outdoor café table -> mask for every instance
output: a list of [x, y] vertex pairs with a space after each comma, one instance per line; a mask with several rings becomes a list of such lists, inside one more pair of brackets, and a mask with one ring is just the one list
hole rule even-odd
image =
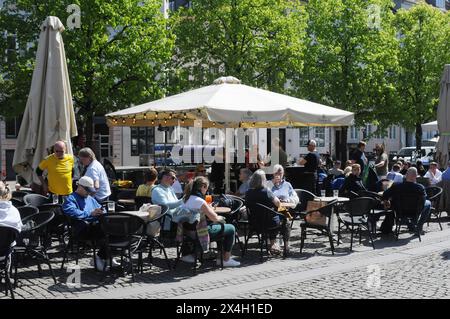
[[133, 199], [119, 199], [118, 202], [119, 204], [130, 205], [135, 205], [135, 200]]
[[214, 211], [218, 214], [228, 214], [232, 212], [231, 208], [227, 207], [214, 207]]

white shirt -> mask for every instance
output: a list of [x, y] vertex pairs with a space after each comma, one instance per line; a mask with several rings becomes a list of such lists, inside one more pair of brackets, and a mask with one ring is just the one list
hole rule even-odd
[[22, 226], [21, 217], [19, 211], [14, 207], [10, 201], [0, 201], [0, 226], [9, 227], [13, 228], [20, 232], [23, 225]]
[[94, 197], [99, 200], [101, 200], [111, 195], [111, 191], [108, 177], [105, 170], [101, 164], [101, 163], [96, 160], [94, 160], [88, 167], [86, 171], [85, 176], [88, 176], [92, 178], [94, 182], [99, 180], [99, 188], [96, 192]]
[[182, 206], [187, 209], [199, 211], [204, 204], [206, 204], [206, 201], [200, 197], [193, 195], [192, 194], [189, 198]]
[[442, 178], [442, 173], [441, 171], [437, 169], [435, 175], [429, 170], [428, 169], [427, 173], [423, 176], [430, 179], [431, 186], [432, 185], [434, 185], [440, 182]]

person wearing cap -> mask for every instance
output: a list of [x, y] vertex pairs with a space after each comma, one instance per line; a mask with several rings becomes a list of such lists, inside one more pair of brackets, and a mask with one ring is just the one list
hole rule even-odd
[[320, 164], [320, 157], [317, 151], [316, 150], [316, 141], [314, 140], [309, 140], [306, 145], [309, 152], [305, 157], [300, 159], [298, 163], [299, 165], [303, 165], [305, 168], [305, 172], [307, 172], [316, 173], [318, 168]]
[[84, 167], [84, 176], [88, 176], [92, 178], [94, 182], [94, 186], [96, 191], [94, 197], [99, 203], [101, 203], [108, 200], [108, 199], [111, 194], [110, 183], [107, 175], [105, 170], [103, 166], [96, 158], [95, 154], [91, 148], [87, 147], [82, 149], [78, 152], [80, 160]]
[[438, 168], [438, 164], [435, 162], [431, 162], [429, 168], [429, 169], [425, 175], [424, 176], [425, 178], [429, 178], [430, 182], [431, 185], [435, 185], [441, 181], [442, 177], [442, 173]]
[[76, 191], [66, 197], [62, 207], [64, 214], [74, 219], [83, 221], [86, 223], [76, 223], [76, 229], [73, 230], [79, 238], [88, 239], [97, 242], [97, 246], [100, 248], [96, 257], [95, 255], [97, 270], [103, 271], [107, 258], [106, 249], [104, 241], [104, 234], [102, 231], [98, 222], [98, 217], [105, 213], [105, 212], [95, 198], [91, 196], [95, 191], [94, 182], [91, 177], [83, 176], [78, 181]]
[[416, 225], [410, 222], [409, 226], [410, 230], [415, 231], [417, 235], [419, 233], [423, 233], [422, 229], [425, 222], [429, 219], [431, 211], [431, 204], [429, 200], [426, 200], [426, 192], [424, 186], [418, 183], [417, 182], [418, 173], [416, 167], [412, 167], [407, 170], [404, 183], [401, 183], [393, 185], [385, 191], [382, 196], [382, 201], [388, 209], [391, 205], [391, 201], [395, 202], [396, 201], [400, 200], [402, 196], [407, 195], [412, 195], [421, 198], [424, 204], [422, 211]]
[[[36, 173], [42, 185], [42, 190], [45, 195], [49, 192], [56, 195], [65, 196], [72, 193], [72, 179], [74, 168], [74, 157], [67, 153], [67, 147], [64, 141], [57, 141], [54, 146], [54, 153], [48, 156], [40, 162], [39, 166], [36, 169]], [[47, 181], [43, 178], [43, 171], [47, 171]]]

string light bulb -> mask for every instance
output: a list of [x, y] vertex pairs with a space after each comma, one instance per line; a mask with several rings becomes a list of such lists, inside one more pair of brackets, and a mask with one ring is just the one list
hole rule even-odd
[[147, 118], [147, 113], [145, 113], [143, 117], [145, 121]]
[[126, 119], [124, 117], [122, 120], [123, 125], [124, 124], [126, 123]]
[[155, 113], [155, 118], [158, 118], [158, 112]]

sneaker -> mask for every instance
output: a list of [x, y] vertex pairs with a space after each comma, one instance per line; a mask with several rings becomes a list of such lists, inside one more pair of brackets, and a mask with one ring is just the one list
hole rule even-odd
[[[236, 267], [240, 266], [240, 262], [237, 261], [231, 258], [227, 261], [223, 260], [223, 267]], [[220, 265], [220, 260], [218, 260], [218, 265]]]
[[181, 257], [181, 261], [188, 263], [195, 263], [195, 257], [192, 255], [186, 255]]
[[99, 271], [109, 271], [109, 266], [106, 266], [106, 269], [105, 266], [105, 260], [101, 259], [98, 255], [96, 257], [95, 255], [96, 261], [95, 260], [96, 265], [96, 269]]

